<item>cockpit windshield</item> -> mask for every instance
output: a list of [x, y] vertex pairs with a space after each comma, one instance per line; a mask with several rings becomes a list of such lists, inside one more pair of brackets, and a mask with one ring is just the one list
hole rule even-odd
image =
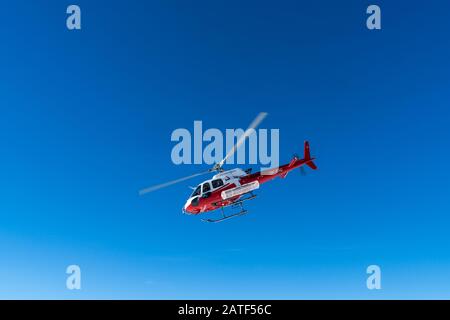
[[192, 194], [191, 197], [199, 196], [201, 191], [201, 185], [199, 185]]

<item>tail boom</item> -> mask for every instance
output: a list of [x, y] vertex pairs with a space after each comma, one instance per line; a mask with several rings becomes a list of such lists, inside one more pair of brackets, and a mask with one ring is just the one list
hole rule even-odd
[[262, 172], [258, 172], [245, 176], [240, 179], [240, 183], [243, 185], [254, 181], [258, 181], [260, 185], [261, 184], [269, 181], [277, 177], [285, 178], [289, 172], [304, 165], [306, 165], [315, 171], [318, 168], [314, 162], [315, 158], [311, 157], [310, 152], [309, 143], [305, 140], [304, 149], [304, 158], [299, 160], [299, 157], [295, 156], [293, 158], [289, 163], [281, 166], [277, 168], [273, 169], [266, 170]]

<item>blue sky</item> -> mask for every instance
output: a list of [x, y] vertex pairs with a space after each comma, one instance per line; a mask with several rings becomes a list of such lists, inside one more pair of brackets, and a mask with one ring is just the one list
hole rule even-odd
[[[151, 298], [204, 299], [226, 298], [343, 298], [450, 298], [449, 180], [450, 57], [448, 2], [375, 1], [382, 9], [382, 31], [370, 31], [365, 28], [366, 11], [367, 1], [193, 1], [155, 1], [76, 1], [82, 11], [82, 31], [67, 31], [65, 24], [67, 3], [59, 1], [26, 1], [2, 2], [1, 9], [0, 163], [0, 298]], [[207, 165], [172, 165], [170, 135], [175, 128], [192, 128], [194, 120], [202, 120], [205, 128], [245, 128], [260, 110], [270, 113], [262, 128], [280, 128], [280, 156], [283, 164], [295, 153], [302, 153], [302, 142], [308, 138], [319, 169], [304, 177], [295, 172], [260, 189], [257, 200], [247, 204], [250, 214], [218, 225], [202, 224], [197, 217], [182, 216], [180, 209], [191, 191], [186, 187], [202, 180], [179, 185], [139, 198], [138, 189], [206, 169]], [[382, 290], [370, 292], [366, 287], [366, 266], [377, 263], [382, 268]], [[82, 291], [69, 291], [65, 287], [67, 265], [78, 264], [82, 271]]]

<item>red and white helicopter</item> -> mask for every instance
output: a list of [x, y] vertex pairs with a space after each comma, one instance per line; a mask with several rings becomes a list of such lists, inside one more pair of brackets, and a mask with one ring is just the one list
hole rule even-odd
[[[248, 212], [243, 207], [244, 202], [255, 198], [253, 191], [259, 188], [261, 184], [270, 181], [277, 177], [285, 178], [289, 172], [297, 168], [304, 170], [303, 165], [306, 165], [315, 171], [317, 168], [311, 156], [308, 141], [304, 141], [304, 158], [302, 159], [295, 155], [289, 163], [274, 169], [269, 169], [261, 172], [251, 173], [251, 169], [245, 171], [241, 169], [237, 168], [231, 170], [225, 171], [222, 168], [226, 160], [234, 154], [238, 149], [253, 132], [267, 115], [267, 113], [260, 113], [226, 156], [212, 168], [207, 171], [199, 173], [141, 190], [138, 194], [143, 195], [156, 190], [206, 174], [213, 172], [218, 172], [212, 178], [201, 183], [196, 187], [186, 202], [182, 210], [184, 214], [196, 215], [215, 210], [221, 209], [222, 213], [222, 217], [218, 219], [202, 219], [202, 221], [215, 223], [246, 214]], [[225, 215], [224, 207], [240, 207], [240, 211], [230, 215]]]

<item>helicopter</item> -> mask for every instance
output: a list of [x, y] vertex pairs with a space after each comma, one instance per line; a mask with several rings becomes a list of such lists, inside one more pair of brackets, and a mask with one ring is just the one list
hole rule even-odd
[[[261, 112], [255, 119], [233, 147], [220, 162], [217, 163], [209, 170], [140, 190], [138, 194], [143, 195], [196, 177], [217, 172], [212, 178], [197, 185], [183, 207], [182, 212], [189, 215], [197, 215], [221, 209], [222, 214], [220, 218], [214, 219], [202, 219], [202, 221], [210, 223], [216, 223], [247, 214], [248, 212], [243, 205], [246, 201], [252, 200], [256, 198], [254, 191], [260, 188], [261, 184], [265, 183], [279, 177], [284, 179], [290, 171], [299, 168], [304, 175], [304, 164], [315, 171], [318, 168], [314, 162], [315, 158], [311, 157], [309, 142], [304, 141], [304, 155], [301, 159], [295, 154], [290, 162], [276, 168], [267, 169], [253, 174], [251, 169], [244, 170], [237, 168], [224, 171], [223, 166], [227, 159], [231, 157], [254, 131], [267, 115], [267, 113]], [[225, 214], [225, 208], [229, 207], [234, 208], [238, 207], [239, 211], [232, 214]]]

